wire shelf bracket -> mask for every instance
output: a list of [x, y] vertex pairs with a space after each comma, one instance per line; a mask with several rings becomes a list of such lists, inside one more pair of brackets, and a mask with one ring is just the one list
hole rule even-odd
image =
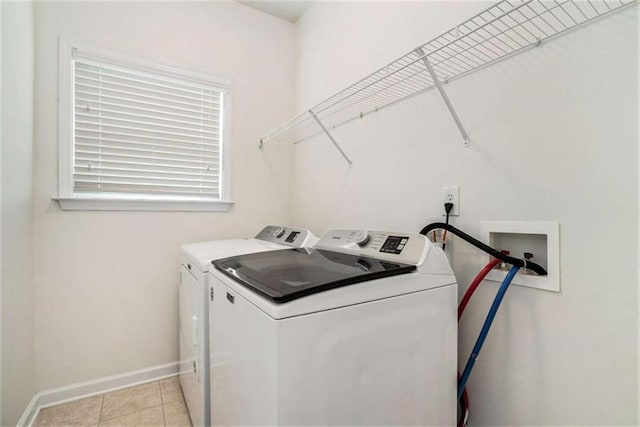
[[329, 131], [378, 111], [432, 90], [438, 90], [464, 139], [464, 146], [469, 146], [469, 137], [443, 87], [443, 83], [449, 83], [535, 47], [560, 36], [634, 5], [638, 5], [639, 0], [500, 0], [477, 14], [340, 91], [269, 132], [260, 139], [260, 147], [271, 141], [296, 144], [325, 133], [351, 166], [351, 161], [337, 143]]
[[467, 148], [470, 144], [470, 139], [461, 121], [443, 87], [427, 57], [421, 47], [417, 47], [415, 51], [423, 61], [435, 85], [453, 118], [463, 138], [463, 146]]
[[352, 162], [340, 146], [333, 137], [332, 135], [312, 110], [309, 110], [309, 113], [317, 123], [330, 140], [346, 161], [351, 168]]

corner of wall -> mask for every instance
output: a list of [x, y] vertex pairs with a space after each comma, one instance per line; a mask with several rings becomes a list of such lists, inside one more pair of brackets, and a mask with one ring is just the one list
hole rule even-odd
[[0, 110], [1, 115], [0, 182], [2, 188], [0, 204], [0, 262], [3, 268], [0, 277], [0, 316], [2, 328], [0, 332], [0, 343], [2, 358], [0, 362], [0, 425], [16, 425], [36, 395], [34, 368], [35, 360], [33, 254], [33, 194], [34, 54], [34, 4], [29, 1], [20, 3], [2, 2], [0, 6], [1, 37], [2, 45], [0, 68], [2, 99]]

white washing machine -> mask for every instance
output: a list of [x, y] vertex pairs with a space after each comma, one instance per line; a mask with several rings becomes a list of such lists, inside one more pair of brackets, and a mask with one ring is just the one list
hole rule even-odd
[[296, 228], [276, 226], [266, 226], [256, 237], [247, 239], [234, 239], [205, 242], [183, 245], [181, 249], [181, 258], [179, 296], [179, 322], [180, 326], [179, 341], [180, 364], [179, 368], [181, 385], [193, 426], [210, 425], [209, 384], [208, 304], [205, 302], [209, 300], [208, 275], [212, 260], [236, 255], [275, 250], [292, 247], [312, 246], [318, 239], [308, 230]]
[[329, 231], [312, 249], [299, 248], [236, 256], [214, 261], [209, 276], [210, 295], [211, 395], [211, 422], [217, 425], [456, 425], [457, 343], [457, 284], [445, 254], [420, 234], [353, 230]]

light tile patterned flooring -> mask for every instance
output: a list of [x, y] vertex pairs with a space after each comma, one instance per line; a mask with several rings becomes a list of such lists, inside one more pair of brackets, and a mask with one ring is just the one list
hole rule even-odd
[[43, 426], [167, 426], [186, 427], [191, 425], [181, 389], [178, 376], [167, 379], [107, 393], [43, 409], [39, 413], [33, 425], [34, 427]]

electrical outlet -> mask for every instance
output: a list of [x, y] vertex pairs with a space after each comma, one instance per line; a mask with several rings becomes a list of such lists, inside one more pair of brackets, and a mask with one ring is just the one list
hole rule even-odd
[[450, 213], [450, 216], [460, 216], [460, 208], [459, 185], [453, 185], [451, 186], [446, 186], [442, 187], [442, 202], [443, 216], [447, 215], [444, 211], [444, 203], [453, 203], [453, 207]]

